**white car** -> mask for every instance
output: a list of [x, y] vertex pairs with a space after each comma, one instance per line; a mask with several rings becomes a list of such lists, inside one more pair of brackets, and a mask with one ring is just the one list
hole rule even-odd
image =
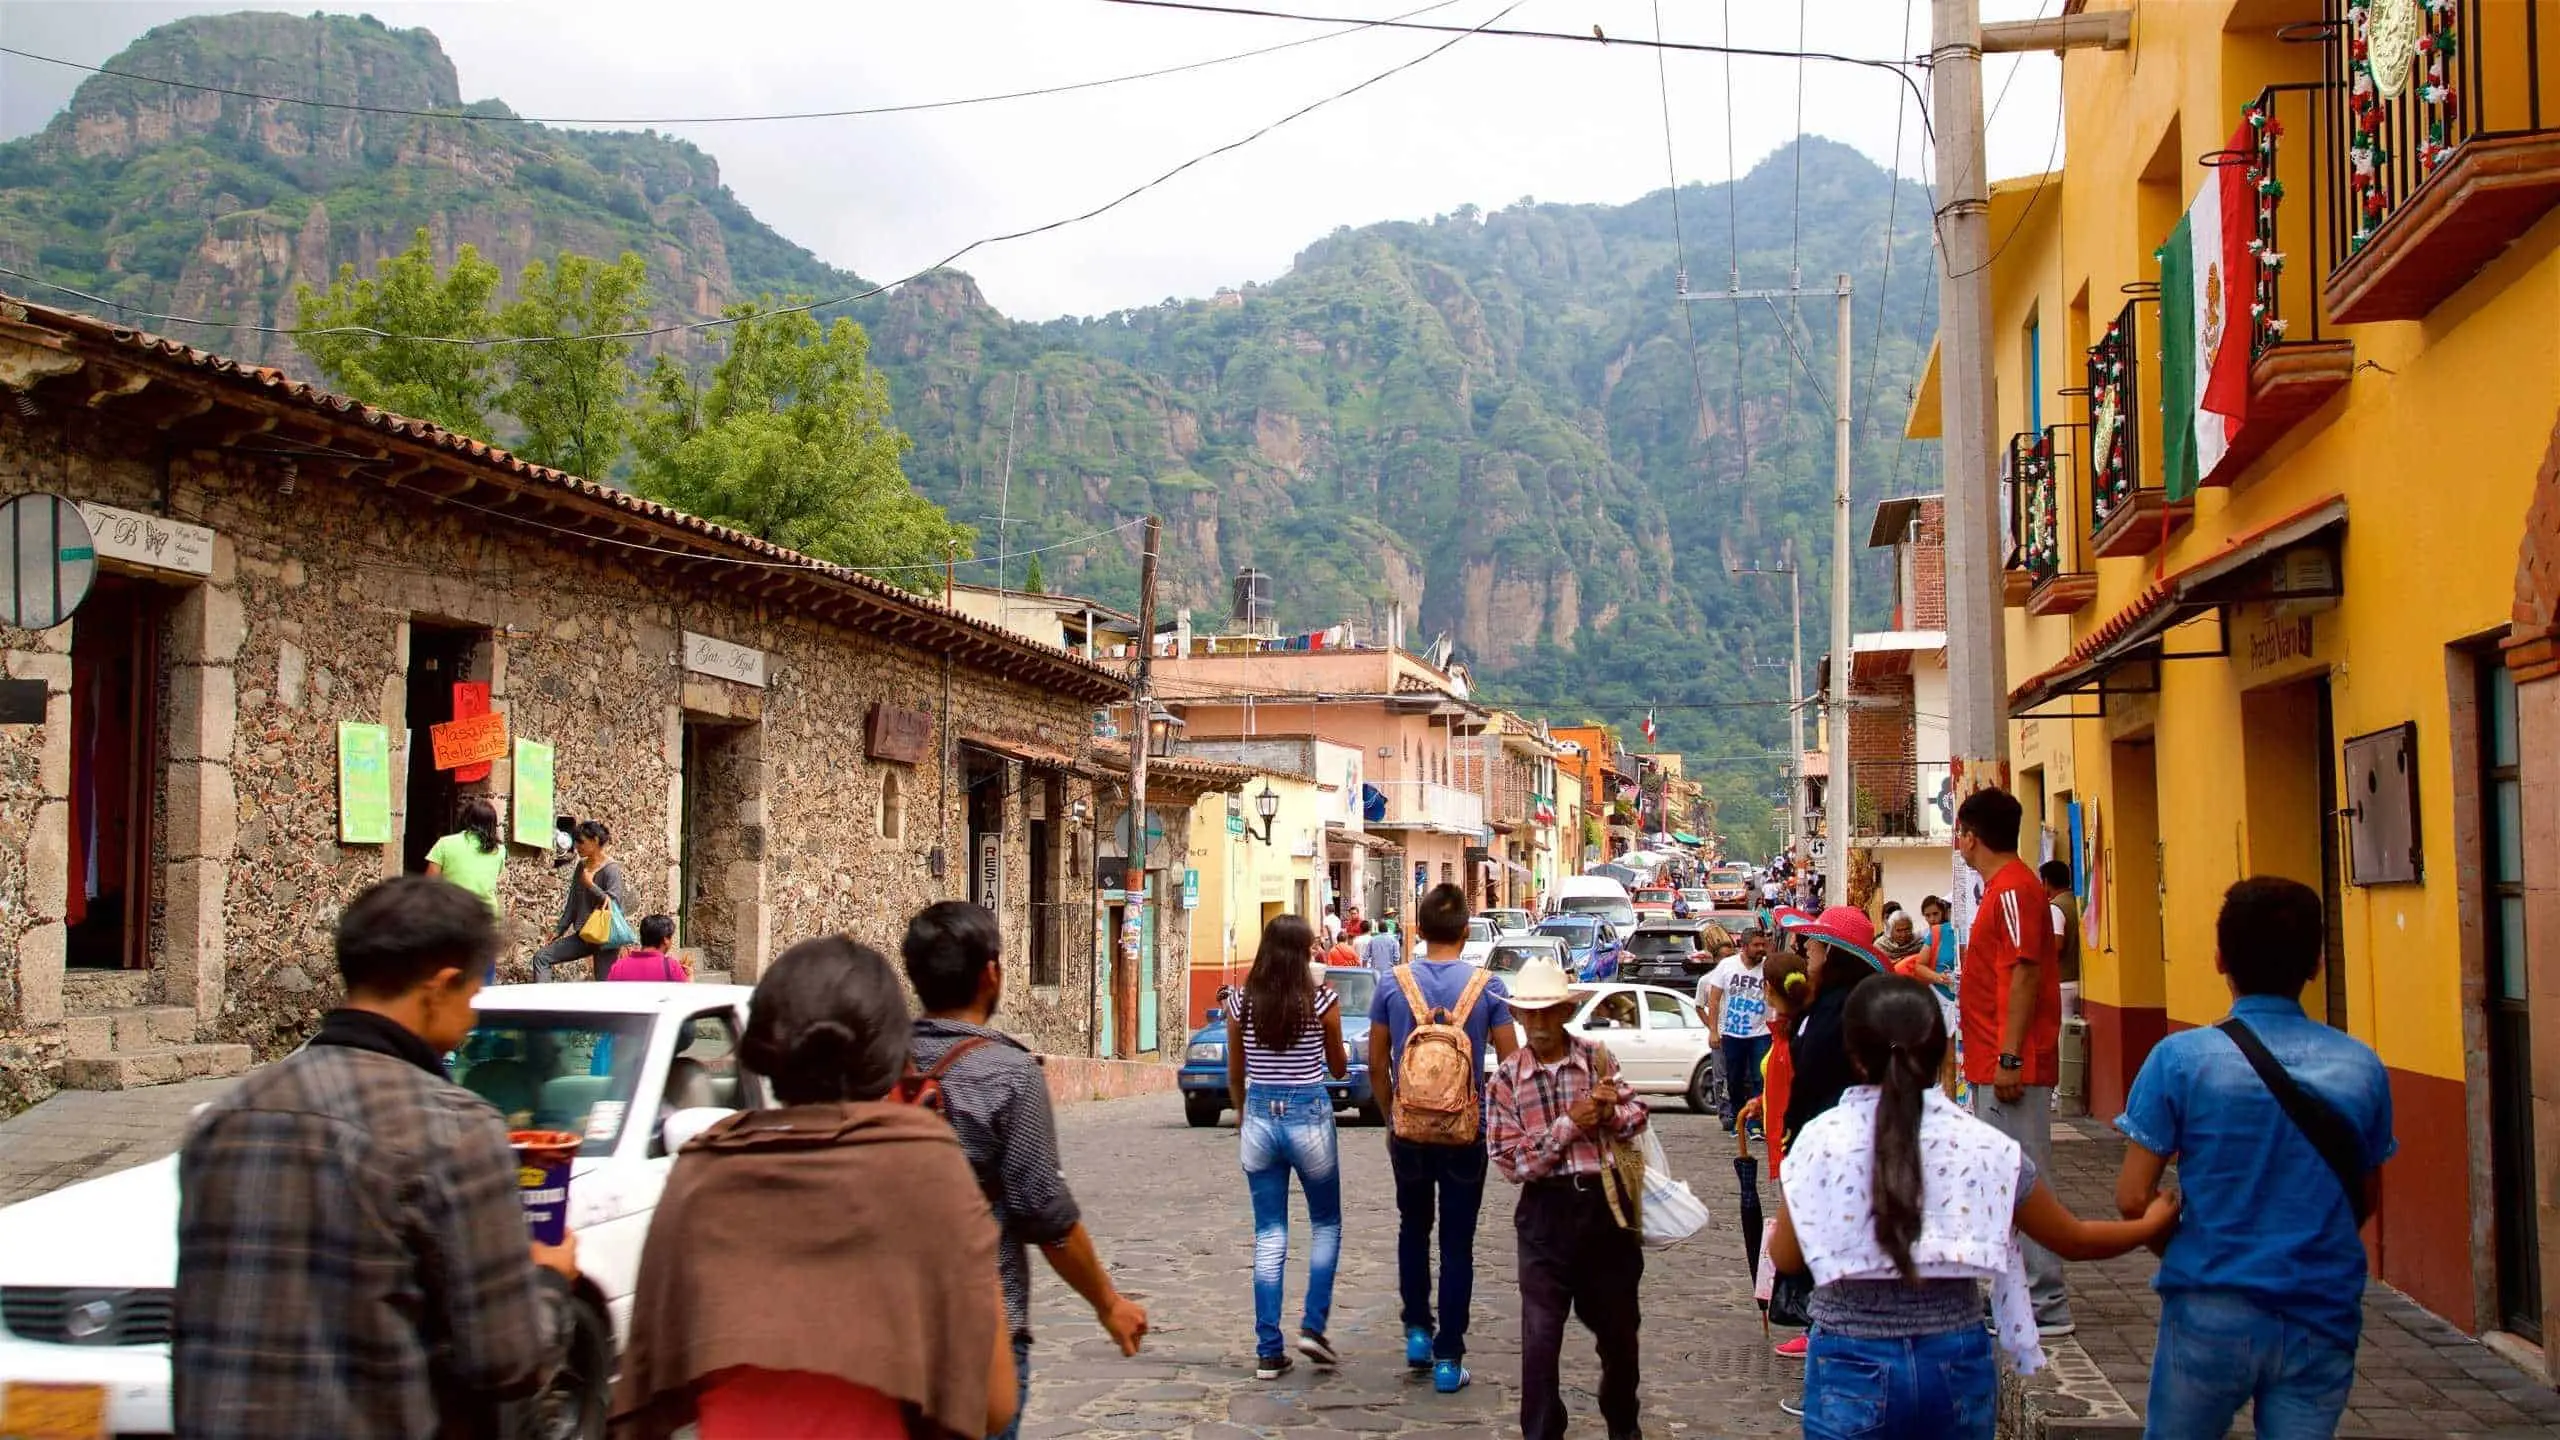
[[[573, 1164], [569, 1222], [579, 1239], [578, 1333], [567, 1368], [526, 1406], [517, 1434], [549, 1440], [594, 1440], [603, 1433], [616, 1357], [627, 1332], [643, 1240], [672, 1163], [670, 1150], [730, 1110], [763, 1104], [763, 1085], [736, 1062], [751, 989], [733, 985], [555, 983], [488, 988], [476, 1000], [482, 1019], [450, 1063], [455, 1079], [506, 1111], [511, 1126], [582, 1133], [586, 1144]], [[171, 1156], [0, 1209], [0, 1405], [97, 1406], [92, 1432], [101, 1436], [172, 1432], [170, 1357], [179, 1197], [177, 1159]], [[13, 1412], [0, 1414], [0, 1436], [37, 1429]], [[48, 1427], [37, 1434], [79, 1434], [76, 1428]]]
[[1572, 986], [1576, 1008], [1566, 1027], [1572, 1035], [1607, 1046], [1637, 1094], [1681, 1097], [1693, 1112], [1707, 1113], [1715, 1109], [1714, 1067], [1706, 1016], [1689, 996], [1660, 986], [1607, 982]]
[[1487, 963], [1502, 932], [1496, 922], [1486, 915], [1475, 915], [1468, 919], [1467, 937], [1463, 945], [1461, 958], [1469, 963], [1481, 966]]

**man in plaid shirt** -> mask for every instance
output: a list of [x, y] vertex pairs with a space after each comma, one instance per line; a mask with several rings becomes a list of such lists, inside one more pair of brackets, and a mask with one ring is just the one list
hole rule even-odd
[[1601, 1363], [1599, 1404], [1611, 1440], [1639, 1440], [1638, 1291], [1644, 1260], [1638, 1235], [1619, 1226], [1602, 1188], [1607, 1142], [1635, 1137], [1647, 1125], [1647, 1110], [1623, 1083], [1613, 1058], [1564, 1029], [1575, 1002], [1560, 966], [1542, 957], [1525, 963], [1510, 985], [1509, 1004], [1528, 1040], [1490, 1074], [1486, 1094], [1489, 1153], [1495, 1168], [1523, 1188], [1514, 1212], [1521, 1297], [1521, 1429], [1526, 1440], [1563, 1440], [1568, 1418], [1560, 1393], [1559, 1360], [1567, 1314], [1577, 1312], [1594, 1335]]
[[176, 1431], [195, 1440], [413, 1440], [500, 1434], [499, 1403], [536, 1392], [563, 1360], [572, 1334], [569, 1280], [576, 1275], [574, 1236], [557, 1248], [530, 1243], [504, 1119], [484, 1100], [446, 1079], [441, 1057], [460, 1044], [475, 1020], [472, 1002], [499, 947], [495, 924], [483, 900], [442, 880], [409, 875], [372, 886], [345, 909], [336, 931], [336, 954], [348, 994], [304, 1049], [250, 1077], [204, 1115], [183, 1146], [173, 1370]]

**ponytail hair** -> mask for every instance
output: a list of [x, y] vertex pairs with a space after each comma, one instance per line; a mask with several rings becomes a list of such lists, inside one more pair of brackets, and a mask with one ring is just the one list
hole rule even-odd
[[495, 854], [501, 848], [498, 813], [493, 803], [485, 797], [471, 797], [461, 805], [458, 818], [462, 830], [473, 837], [482, 854]]
[[1891, 975], [1868, 978], [1851, 992], [1843, 1018], [1844, 1042], [1861, 1076], [1881, 1089], [1873, 1139], [1871, 1194], [1876, 1239], [1906, 1281], [1918, 1280], [1911, 1249], [1921, 1234], [1925, 1184], [1920, 1161], [1920, 1133], [1926, 1093], [1936, 1085], [1948, 1042], [1942, 1013], [1930, 988], [1915, 980]]

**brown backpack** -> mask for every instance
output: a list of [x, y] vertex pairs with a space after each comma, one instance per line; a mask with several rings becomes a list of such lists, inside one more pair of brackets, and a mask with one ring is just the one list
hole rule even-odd
[[1490, 976], [1480, 968], [1470, 977], [1454, 1011], [1428, 1008], [1409, 964], [1396, 966], [1394, 974], [1416, 1021], [1394, 1070], [1392, 1135], [1412, 1143], [1455, 1146], [1476, 1144], [1481, 1132], [1481, 1112], [1475, 1081], [1478, 1058], [1464, 1025]]

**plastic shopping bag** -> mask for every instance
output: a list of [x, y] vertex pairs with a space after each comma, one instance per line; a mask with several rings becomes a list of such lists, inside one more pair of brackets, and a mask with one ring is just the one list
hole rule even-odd
[[626, 948], [638, 943], [638, 934], [620, 905], [608, 899], [605, 905], [610, 913], [607, 939], [602, 943], [609, 948]]
[[1646, 1249], [1667, 1249], [1683, 1243], [1708, 1226], [1711, 1212], [1686, 1184], [1671, 1177], [1659, 1140], [1649, 1125], [1642, 1133], [1639, 1144], [1645, 1158], [1643, 1173], [1642, 1243]]

